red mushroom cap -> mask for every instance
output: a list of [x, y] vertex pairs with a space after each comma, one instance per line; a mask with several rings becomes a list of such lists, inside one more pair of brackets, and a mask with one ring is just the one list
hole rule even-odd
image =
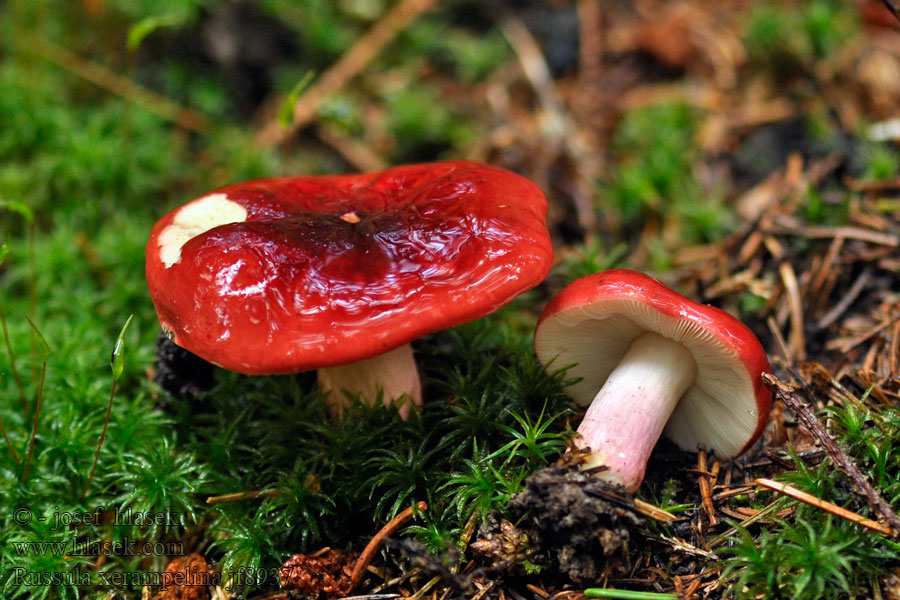
[[700, 443], [723, 457], [735, 456], [745, 451], [761, 434], [767, 422], [772, 398], [760, 375], [771, 370], [765, 351], [749, 328], [724, 310], [690, 301], [649, 276], [631, 270], [614, 269], [578, 279], [560, 292], [544, 309], [537, 325], [535, 344], [538, 357], [545, 364], [552, 360], [557, 367], [573, 365], [567, 375], [583, 378], [568, 388], [568, 393], [581, 405], [588, 405], [634, 340], [649, 331], [679, 342], [690, 351], [697, 365], [697, 383], [681, 397], [663, 433], [684, 449], [694, 451]]
[[146, 276], [159, 319], [180, 346], [225, 368], [249, 374], [286, 373], [344, 364], [382, 354], [428, 333], [473, 320], [493, 311], [541, 281], [549, 270], [553, 252], [545, 224], [547, 204], [543, 193], [529, 180], [501, 169], [470, 162], [445, 162], [398, 167], [378, 173], [340, 176], [279, 178], [246, 182], [221, 188], [166, 215], [153, 227], [147, 249]]

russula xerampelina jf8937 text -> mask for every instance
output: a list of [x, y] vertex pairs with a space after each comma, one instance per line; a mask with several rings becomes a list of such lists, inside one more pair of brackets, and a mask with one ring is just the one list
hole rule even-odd
[[535, 336], [536, 352], [542, 363], [563, 367], [572, 365], [567, 374], [580, 379], [566, 390], [578, 404], [589, 407], [579, 427], [575, 445], [590, 450], [585, 467], [605, 467], [600, 476], [634, 493], [642, 482], [649, 456], [661, 433], [685, 450], [696, 451], [701, 444], [723, 458], [742, 454], [763, 433], [771, 406], [771, 395], [760, 377], [771, 368], [760, 342], [745, 325], [723, 310], [690, 301], [647, 275], [619, 268], [581, 278], [567, 286], [548, 304], [540, 317]]
[[553, 251], [545, 223], [548, 202], [541, 191], [527, 179], [502, 169], [471, 162], [443, 162], [396, 167], [382, 172], [356, 175], [279, 178], [246, 182], [218, 189], [169, 213], [154, 226], [147, 247], [146, 276], [161, 325], [176, 344], [221, 367], [247, 374], [277, 374], [317, 369], [319, 384], [336, 413], [342, 409], [345, 391], [372, 401], [381, 392], [386, 403], [402, 397], [401, 415], [407, 416], [410, 403], [421, 404], [421, 388], [410, 342], [423, 335], [482, 317], [539, 283], [549, 271]]

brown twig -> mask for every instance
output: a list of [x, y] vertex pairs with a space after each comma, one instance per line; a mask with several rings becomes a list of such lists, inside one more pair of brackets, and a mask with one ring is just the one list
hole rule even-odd
[[23, 483], [28, 479], [36, 438], [39, 423], [47, 365], [47, 361], [42, 362], [40, 381], [38, 392], [35, 401], [33, 420], [33, 425], [29, 443], [27, 456], [25, 460], [24, 470], [22, 479]]
[[262, 491], [248, 491], [231, 493], [218, 496], [212, 496], [207, 498], [206, 503], [211, 505], [234, 502], [249, 499], [276, 497], [282, 493], [278, 490], [264, 490]]
[[816, 325], [817, 329], [825, 329], [835, 322], [856, 300], [868, 284], [872, 274], [870, 269], [865, 269], [854, 282], [848, 291], [835, 306], [819, 319]]
[[435, 576], [419, 588], [413, 595], [409, 597], [409, 600], [421, 600], [424, 596], [430, 590], [441, 581], [441, 576]]
[[[467, 521], [464, 527], [458, 543], [461, 552], [465, 552], [478, 525], [479, 521], [479, 517], [476, 510], [475, 510]], [[459, 564], [451, 568], [454, 573], [458, 572]]]
[[837, 349], [842, 353], [846, 353], [856, 346], [868, 340], [882, 331], [900, 321], [900, 315], [883, 322], [860, 336], [855, 338], [842, 338], [830, 340], [825, 344], [826, 349], [830, 350]]
[[674, 550], [701, 557], [711, 560], [718, 560], [717, 556], [711, 552], [704, 550], [693, 545], [686, 541], [673, 536], [660, 535], [660, 539], [670, 544]]
[[66, 48], [58, 45], [42, 37], [29, 35], [28, 40], [27, 50], [36, 54], [88, 81], [106, 90], [148, 110], [166, 120], [171, 121], [183, 128], [202, 133], [211, 126], [211, 120], [196, 110], [184, 107], [168, 98], [149, 89], [128, 78], [124, 77], [97, 63], [86, 59]]
[[633, 507], [635, 511], [642, 515], [664, 523], [669, 523], [678, 520], [678, 517], [667, 511], [652, 504], [646, 502], [637, 498], [633, 498]]
[[325, 143], [341, 154], [342, 157], [356, 169], [365, 172], [381, 171], [388, 167], [388, 162], [365, 144], [351, 137], [341, 134], [335, 127], [324, 125], [315, 128], [317, 136]]
[[710, 477], [706, 474], [707, 466], [706, 450], [701, 448], [698, 453], [697, 463], [698, 469], [702, 473], [698, 478], [702, 502], [701, 502], [708, 515], [709, 521], [711, 526], [715, 526], [719, 523], [715, 513], [715, 508], [712, 501], [711, 494]]
[[895, 3], [894, 0], [882, 0], [883, 3], [890, 12], [900, 21], [900, 4]]
[[781, 355], [785, 362], [789, 364], [793, 362], [793, 356], [774, 317], [770, 316], [767, 319], [767, 324]]
[[900, 322], [897, 322], [892, 331], [889, 355], [889, 366], [891, 374], [896, 374], [900, 373]]
[[539, 44], [520, 18], [508, 11], [500, 22], [500, 30], [515, 53], [522, 72], [534, 91], [544, 113], [542, 129], [544, 142], [549, 149], [548, 154], [555, 158], [562, 154], [569, 156], [578, 176], [575, 182], [573, 201], [579, 224], [587, 234], [595, 232], [597, 223], [592, 201], [594, 184], [599, 173], [600, 156], [590, 148], [573, 119], [557, 89]]
[[797, 360], [803, 361], [806, 357], [803, 312], [803, 307], [800, 290], [796, 274], [791, 264], [783, 261], [779, 266], [779, 273], [783, 282], [787, 296], [790, 318], [790, 325], [789, 342], [792, 356]]
[[900, 179], [893, 180], [861, 181], [848, 176], [844, 178], [844, 182], [851, 191], [868, 192], [882, 192], [900, 189]]
[[893, 234], [874, 231], [857, 227], [846, 226], [834, 227], [804, 226], [796, 220], [786, 217], [779, 217], [777, 223], [766, 228], [766, 232], [774, 234], [794, 235], [811, 239], [830, 239], [838, 237], [857, 240], [877, 245], [892, 247], [900, 246], [900, 237]]
[[789, 485], [766, 478], [756, 478], [755, 483], [765, 488], [777, 491], [785, 495], [845, 519], [889, 537], [893, 537], [894, 533], [892, 529], [868, 518], [824, 500]]
[[700, 587], [702, 578], [698, 577], [691, 582], [680, 597], [687, 600], [691, 600], [697, 597], [697, 592]]
[[[760, 510], [747, 507], [736, 507], [733, 512], [741, 518], [745, 518], [755, 516]], [[781, 519], [785, 518], [796, 511], [796, 507], [790, 507], [774, 513], [774, 517]]]
[[421, 512], [427, 510], [427, 503], [423, 501], [415, 505], [410, 507], [398, 514], [381, 529], [377, 532], [363, 550], [355, 564], [351, 575], [349, 588], [347, 590], [347, 594], [358, 586], [368, 565], [374, 557], [381, 543], [412, 518], [417, 510]]
[[563, 134], [571, 132], [573, 126], [565, 104], [556, 87], [550, 70], [546, 62], [540, 45], [519, 17], [512, 13], [505, 15], [500, 24], [500, 30], [515, 53], [520, 67], [528, 82], [536, 94], [541, 107], [548, 115], [553, 124], [565, 128], [565, 131], [554, 132], [561, 136], [558, 141], [561, 141]]
[[112, 384], [104, 425], [100, 435], [87, 482], [84, 490], [82, 494], [82, 499], [86, 498], [95, 474], [103, 444], [108, 430], [108, 426], [111, 418], [111, 412], [117, 388], [118, 377], [114, 377]]
[[718, 493], [712, 496], [712, 499], [717, 500], [721, 500], [733, 497], [739, 495], [746, 494], [753, 491], [753, 488], [748, 486], [741, 486], [735, 488], [729, 489]]
[[[779, 503], [777, 499], [761, 509], [755, 514], [745, 519], [738, 524], [741, 528], [746, 528], [755, 523], [762, 521], [769, 516], [776, 513], [776, 509]], [[738, 532], [737, 528], [733, 527], [711, 539], [707, 545], [711, 549], [730, 541], [730, 538]]]
[[832, 240], [824, 257], [818, 261], [818, 268], [811, 273], [805, 292], [806, 297], [810, 300], [806, 308], [809, 315], [820, 309], [827, 300], [838, 276], [834, 269], [837, 259], [844, 244], [844, 238], [837, 237]]
[[880, 494], [867, 480], [850, 457], [843, 452], [825, 430], [808, 404], [799, 397], [793, 388], [781, 382], [773, 374], [764, 373], [762, 376], [764, 384], [789, 408], [793, 411], [811, 433], [821, 444], [838, 469], [852, 480], [854, 485], [865, 497], [871, 509], [887, 522], [894, 532], [900, 532], [900, 519]]
[[10, 440], [2, 417], [0, 417], [0, 433], [4, 439], [8, 449], [9, 449], [17, 465], [21, 464], [21, 460]]
[[[602, 41], [603, 31], [603, 3], [592, 0], [577, 0], [577, 10], [579, 25], [579, 53], [578, 86], [575, 97], [575, 107], [584, 123], [601, 123], [604, 98], [602, 86], [603, 76], [603, 45]], [[596, 139], [598, 131], [594, 128], [586, 128], [588, 135], [593, 135]], [[597, 139], [592, 140], [596, 146]]]
[[292, 136], [312, 120], [323, 101], [331, 94], [342, 88], [369, 64], [398, 33], [435, 4], [435, 0], [399, 0], [386, 15], [369, 30], [295, 102], [292, 123], [286, 129], [275, 119], [269, 121], [256, 136], [256, 142], [262, 146], [269, 146], [281, 143]]
[[[16, 366], [15, 358], [15, 354], [11, 345], [5, 314], [2, 308], [2, 304], [0, 304], [0, 327], [3, 335], [6, 348], [10, 363], [10, 369], [13, 375], [19, 394], [23, 412], [27, 411], [27, 400], [23, 383]], [[13, 453], [16, 457], [16, 462], [19, 462], [18, 456], [12, 448]]]

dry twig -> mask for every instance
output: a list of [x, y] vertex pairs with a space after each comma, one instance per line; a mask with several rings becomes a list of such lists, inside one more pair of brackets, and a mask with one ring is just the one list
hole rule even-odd
[[900, 21], [900, 3], [898, 3], [893, 0], [882, 0], [883, 3], [894, 16]]
[[550, 153], [554, 158], [561, 153], [568, 155], [578, 175], [573, 200], [579, 224], [589, 234], [595, 231], [596, 219], [591, 201], [593, 185], [597, 178], [597, 166], [599, 159], [589, 146], [573, 120], [557, 90], [540, 46], [527, 28], [517, 16], [509, 14], [500, 22], [500, 30], [509, 42], [516, 55], [522, 71], [535, 93], [544, 111], [543, 132], [545, 143], [550, 145]]
[[367, 66], [398, 33], [435, 4], [435, 0], [399, 0], [388, 13], [365, 34], [303, 94], [298, 98], [294, 106], [292, 123], [284, 129], [276, 118], [268, 122], [256, 136], [256, 142], [262, 146], [270, 146], [284, 142], [313, 120], [318, 109], [326, 98], [343, 87]]
[[361, 581], [365, 571], [383, 541], [390, 536], [414, 516], [416, 510], [424, 512], [427, 508], [427, 504], [423, 501], [415, 505], [410, 507], [398, 514], [380, 530], [373, 537], [361, 553], [355, 564], [351, 575], [349, 587], [347, 593], [351, 592]]
[[273, 497], [280, 495], [279, 490], [264, 490], [260, 491], [250, 491], [230, 493], [218, 496], [211, 496], [206, 498], [206, 504], [217, 504], [227, 503], [251, 499]]
[[855, 239], [873, 244], [894, 247], [900, 246], [900, 239], [897, 235], [879, 232], [852, 226], [829, 227], [811, 226], [805, 226], [790, 217], [779, 217], [775, 223], [765, 228], [766, 233], [789, 235], [794, 235], [811, 239], [830, 239], [840, 237], [848, 239]]
[[865, 269], [852, 285], [849, 290], [833, 308], [820, 318], [816, 325], [820, 329], [825, 329], [835, 322], [856, 300], [869, 283], [872, 274], [870, 269]]
[[[740, 527], [745, 528], [752, 524], [762, 521], [769, 516], [775, 513], [779, 502], [777, 499], [761, 509], [755, 514], [745, 519], [739, 523]], [[733, 536], [738, 532], [737, 528], [732, 527], [710, 540], [707, 546], [711, 549], [721, 545], [730, 541]]]
[[821, 444], [838, 469], [852, 480], [854, 485], [865, 497], [870, 507], [886, 521], [894, 532], [900, 533], [900, 519], [880, 494], [867, 480], [850, 457], [843, 452], [825, 430], [807, 403], [800, 398], [792, 387], [784, 384], [771, 374], [766, 373], [762, 375], [763, 381], [783, 403], [795, 413], [809, 431]]
[[672, 522], [678, 520], [678, 517], [667, 511], [637, 498], [634, 498], [634, 507], [635, 511], [642, 515], [664, 523]]
[[804, 330], [803, 307], [799, 286], [796, 275], [791, 263], [782, 262], [778, 269], [786, 290], [791, 324], [789, 338], [791, 354], [795, 359], [802, 361], [806, 359]]
[[387, 161], [380, 156], [371, 148], [357, 139], [344, 135], [333, 126], [322, 125], [315, 128], [316, 134], [320, 139], [338, 152], [349, 163], [355, 168], [364, 172], [371, 172], [384, 170], [389, 166]]
[[707, 464], [706, 449], [701, 449], [698, 453], [698, 470], [700, 474], [698, 478], [702, 501], [702, 505], [707, 513], [711, 527], [718, 525], [718, 519], [715, 513], [716, 511], [712, 501], [711, 494], [710, 478], [707, 472]]
[[37, 55], [108, 91], [144, 108], [166, 120], [173, 122], [182, 128], [202, 133], [208, 129], [212, 123], [210, 119], [194, 109], [185, 107], [95, 62], [86, 59], [68, 49], [39, 36], [30, 35], [25, 38], [28, 43], [24, 48]]

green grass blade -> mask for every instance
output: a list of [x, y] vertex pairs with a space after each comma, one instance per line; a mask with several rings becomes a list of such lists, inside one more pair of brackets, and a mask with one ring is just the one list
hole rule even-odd
[[622, 600], [678, 600], [678, 596], [675, 594], [622, 590], [618, 589], [596, 588], [591, 588], [584, 590], [585, 597], [608, 598]]
[[49, 357], [52, 353], [50, 348], [46, 340], [39, 329], [35, 324], [30, 317], [26, 316], [25, 318], [31, 327], [35, 335], [35, 338], [38, 343], [38, 350], [42, 362], [46, 363]]
[[117, 337], [111, 357], [111, 368], [115, 379], [118, 380], [124, 369], [124, 337], [129, 326], [132, 321], [134, 315], [132, 313], [126, 321]]

